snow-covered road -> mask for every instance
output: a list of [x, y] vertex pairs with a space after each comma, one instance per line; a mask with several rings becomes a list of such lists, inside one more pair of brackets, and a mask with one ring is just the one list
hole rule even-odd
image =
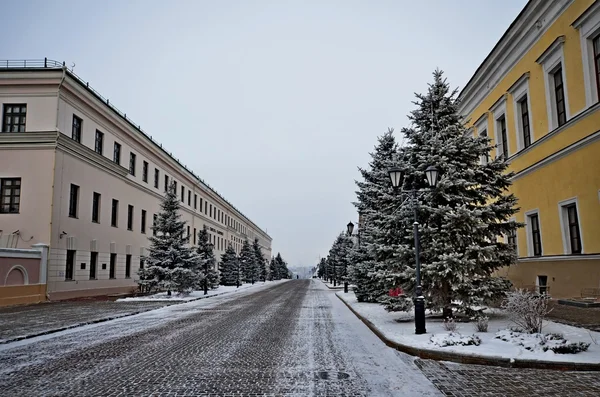
[[360, 322], [320, 281], [298, 280], [163, 308], [129, 317], [0, 346], [0, 389], [3, 395], [18, 396], [118, 396], [157, 395], [200, 396], [209, 395], [340, 396], [438, 396], [437, 390], [414, 364], [412, 358], [387, 347]]

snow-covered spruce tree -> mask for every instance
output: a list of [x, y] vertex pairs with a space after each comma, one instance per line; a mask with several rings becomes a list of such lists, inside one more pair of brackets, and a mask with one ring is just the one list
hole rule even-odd
[[391, 168], [400, 166], [398, 147], [394, 135], [394, 129], [389, 130], [379, 138], [372, 154], [368, 168], [358, 168], [363, 180], [356, 182], [358, 188], [357, 193], [357, 202], [354, 203], [361, 215], [360, 250], [356, 251], [352, 261], [351, 282], [355, 284], [355, 293], [359, 301], [376, 302], [386, 297], [387, 291], [399, 286], [397, 280], [390, 276], [386, 262], [391, 259], [397, 254], [396, 246], [403, 233], [392, 215], [398, 208], [403, 199], [393, 191], [387, 171]]
[[247, 239], [245, 239], [239, 257], [240, 264], [242, 276], [242, 280], [247, 283], [252, 283], [253, 285], [256, 280], [255, 278], [255, 260], [256, 258], [253, 250]]
[[205, 294], [208, 289], [214, 289], [218, 287], [219, 283], [219, 275], [216, 269], [216, 259], [214, 253], [214, 246], [210, 241], [210, 236], [205, 225], [198, 233], [198, 245], [196, 249], [198, 260], [196, 265], [196, 269], [199, 276], [197, 280], [197, 286], [205, 290]]
[[171, 184], [161, 204], [161, 210], [157, 215], [156, 224], [152, 227], [156, 232], [155, 236], [149, 236], [150, 246], [148, 250], [148, 255], [145, 259], [146, 266], [140, 274], [142, 283], [154, 285], [167, 290], [169, 294], [173, 291], [181, 293], [188, 292], [193, 289], [196, 279], [194, 268], [197, 261], [197, 256], [187, 244], [190, 237], [185, 237], [185, 221], [182, 221], [179, 211], [179, 201], [176, 194], [174, 185]]
[[280, 253], [278, 253], [275, 258], [275, 266], [277, 274], [277, 278], [273, 278], [277, 280], [289, 278], [290, 277], [288, 267], [287, 269], [287, 264], [283, 259]]
[[230, 286], [239, 286], [241, 282], [240, 276], [241, 278], [240, 272], [239, 261], [236, 253], [234, 249], [230, 243], [225, 252], [222, 254], [221, 261], [219, 268], [220, 272], [220, 281], [221, 285]]
[[317, 276], [322, 279], [324, 279], [326, 276], [326, 262], [325, 258], [320, 258], [319, 264], [318, 264], [317, 268], [318, 268], [317, 272]]
[[257, 281], [266, 281], [266, 271], [265, 262], [259, 242], [258, 238], [255, 238], [252, 245], [252, 249], [254, 253], [255, 258], [255, 262], [253, 270], [254, 274], [254, 279]]
[[353, 248], [353, 242], [345, 233], [341, 233], [335, 240], [329, 252], [328, 258], [329, 265], [333, 267], [337, 283], [341, 283], [347, 280], [347, 276], [351, 252]]
[[269, 281], [271, 281], [279, 279], [279, 275], [278, 270], [276, 266], [275, 258], [273, 255], [272, 257], [269, 264]]
[[[473, 307], [499, 299], [509, 287], [509, 281], [492, 275], [496, 269], [516, 263], [515, 249], [504, 242], [504, 237], [521, 225], [509, 219], [517, 212], [515, 195], [508, 193], [512, 173], [506, 173], [507, 165], [502, 157], [482, 162], [489, 155], [490, 142], [488, 137], [475, 137], [466, 129], [458, 112], [456, 90], [451, 91], [441, 71], [437, 70], [433, 73], [434, 80], [425, 95], [417, 95], [416, 108], [409, 116], [411, 127], [402, 130], [407, 142], [402, 158], [406, 163], [405, 189], [427, 189], [425, 170], [430, 166], [438, 167], [440, 178], [436, 189], [420, 194], [417, 199], [421, 254], [422, 284], [428, 307], [435, 309], [444, 309], [444, 316], [451, 315], [451, 302], [460, 302], [460, 310], [470, 313]], [[415, 284], [414, 242], [411, 230], [412, 210], [409, 200], [397, 212], [394, 220], [405, 233], [395, 262], [388, 270], [391, 276], [399, 281], [406, 291], [412, 292]]]

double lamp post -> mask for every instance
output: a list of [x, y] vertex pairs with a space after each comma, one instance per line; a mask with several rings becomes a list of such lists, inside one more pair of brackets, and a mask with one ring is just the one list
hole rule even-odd
[[409, 194], [411, 199], [411, 203], [414, 213], [413, 229], [415, 250], [416, 274], [416, 286], [414, 303], [415, 309], [415, 334], [426, 334], [425, 317], [425, 300], [422, 292], [421, 279], [419, 234], [418, 229], [419, 225], [418, 220], [418, 208], [417, 193], [424, 192], [436, 188], [439, 176], [439, 172], [437, 168], [433, 166], [429, 166], [425, 171], [426, 179], [430, 189], [412, 189], [406, 190], [402, 189], [404, 181], [405, 171], [400, 168], [393, 168], [388, 170], [388, 172], [393, 188], [401, 193]]

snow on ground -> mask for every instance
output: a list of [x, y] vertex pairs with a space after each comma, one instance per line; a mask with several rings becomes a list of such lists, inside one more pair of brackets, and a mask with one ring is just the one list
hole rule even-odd
[[600, 363], [600, 332], [589, 331], [585, 329], [547, 321], [542, 330], [543, 334], [560, 333], [570, 342], [579, 342], [590, 343], [588, 350], [574, 354], [558, 354], [551, 351], [544, 352], [541, 348], [530, 351], [527, 347], [531, 347], [531, 341], [527, 340], [523, 345], [519, 344], [518, 336], [507, 342], [495, 337], [498, 332], [505, 330], [514, 325], [501, 310], [495, 310], [490, 316], [488, 332], [476, 332], [473, 323], [458, 323], [458, 329], [453, 333], [465, 337], [475, 335], [481, 339], [481, 344], [463, 346], [459, 345], [447, 346], [442, 347], [444, 340], [458, 339], [457, 335], [451, 336], [443, 327], [443, 321], [439, 319], [426, 319], [427, 334], [419, 335], [414, 334], [414, 314], [405, 312], [387, 313], [383, 306], [378, 304], [358, 302], [354, 293], [335, 293], [346, 302], [358, 313], [369, 321], [391, 341], [401, 344], [425, 349], [459, 353], [474, 356], [483, 356], [493, 358], [503, 358], [563, 362], [592, 363]]
[[328, 282], [322, 281], [323, 283], [324, 284], [331, 289], [343, 289], [343, 283], [336, 283], [335, 287], [333, 282]]
[[193, 291], [187, 294], [182, 294], [174, 293], [170, 296], [165, 292], [157, 293], [152, 295], [136, 297], [130, 297], [118, 299], [117, 302], [146, 301], [177, 301], [186, 302], [201, 299], [212, 296], [235, 292], [238, 291], [259, 286], [264, 284], [271, 285], [282, 282], [287, 280], [280, 280], [276, 281], [258, 282], [254, 284], [242, 284], [239, 288], [235, 286], [220, 286], [216, 289], [208, 290], [208, 294], [204, 296], [204, 291]]

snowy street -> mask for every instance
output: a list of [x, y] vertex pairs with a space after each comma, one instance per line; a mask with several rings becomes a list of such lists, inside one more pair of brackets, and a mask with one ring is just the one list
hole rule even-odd
[[18, 396], [142, 396], [155, 395], [200, 396], [217, 395], [314, 395], [363, 396], [438, 395], [437, 391], [414, 364], [412, 358], [387, 347], [343, 305], [339, 299], [319, 281], [301, 280], [282, 283], [164, 308], [121, 319], [82, 327], [0, 346], [0, 389], [3, 395]]
[[478, 396], [528, 396], [538, 390], [547, 395], [599, 395], [600, 377], [595, 373], [511, 369], [420, 360], [385, 346], [320, 280], [295, 280], [258, 286], [231, 294], [166, 307], [132, 316], [6, 344], [0, 346], [0, 394], [8, 396], [231, 396], [442, 396], [434, 384], [447, 395]]

